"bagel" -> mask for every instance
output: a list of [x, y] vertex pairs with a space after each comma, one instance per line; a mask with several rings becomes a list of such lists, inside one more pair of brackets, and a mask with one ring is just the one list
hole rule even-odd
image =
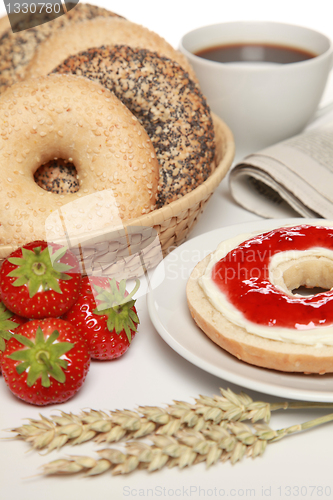
[[[17, 27], [25, 31], [14, 32], [9, 28], [3, 33], [0, 39], [0, 94], [11, 85], [24, 79], [26, 68], [33, 57], [39, 44], [46, 40], [55, 31], [61, 30], [67, 25], [72, 26], [76, 23], [99, 16], [118, 16], [118, 15], [103, 8], [88, 4], [78, 3], [75, 7], [70, 10], [64, 15], [29, 29], [25, 29], [30, 25], [30, 17], [25, 15], [23, 19], [18, 21], [21, 24]], [[46, 21], [48, 20], [48, 15], [45, 9], [44, 14]], [[33, 14], [30, 16], [34, 18]]]
[[148, 50], [116, 45], [112, 47], [93, 48], [70, 57], [53, 71], [59, 73], [71, 73], [97, 81], [110, 90], [125, 104], [138, 119], [147, 132], [152, 141], [160, 166], [160, 175], [157, 202], [157, 208], [164, 206], [189, 192], [208, 178], [213, 168], [215, 153], [214, 130], [210, 110], [199, 88], [189, 77], [188, 73], [177, 63]]
[[[294, 372], [324, 374], [333, 373], [333, 228], [319, 225], [301, 225], [293, 227], [278, 228], [263, 234], [255, 235], [243, 235], [221, 243], [215, 252], [199, 262], [192, 272], [187, 284], [186, 291], [188, 307], [195, 322], [211, 340], [238, 359], [257, 366], [287, 372]], [[320, 293], [304, 296], [294, 291], [300, 286], [325, 288]]]
[[7, 13], [6, 15], [0, 18], [0, 40], [2, 36], [8, 29], [11, 29], [11, 27]]
[[[159, 168], [154, 149], [148, 136], [136, 118], [112, 93], [97, 83], [71, 75], [52, 75], [12, 85], [0, 98], [0, 244], [20, 245], [36, 239], [57, 238], [59, 229], [56, 219], [60, 209], [78, 231], [83, 232], [111, 227], [122, 221], [147, 213], [154, 208]], [[63, 196], [47, 192], [34, 182], [34, 174], [40, 165], [57, 158], [71, 162], [75, 165], [80, 187], [77, 193]]]
[[39, 45], [34, 57], [26, 69], [25, 78], [29, 78], [46, 75], [71, 55], [84, 51], [93, 47], [98, 47], [104, 45], [127, 45], [133, 47], [142, 48], [155, 51], [160, 55], [176, 61], [188, 72], [193, 80], [197, 81], [195, 74], [187, 59], [180, 51], [176, 50], [160, 36], [154, 32], [142, 26], [124, 19], [116, 17], [97, 17], [75, 25], [68, 25], [59, 31], [54, 31], [52, 36]]

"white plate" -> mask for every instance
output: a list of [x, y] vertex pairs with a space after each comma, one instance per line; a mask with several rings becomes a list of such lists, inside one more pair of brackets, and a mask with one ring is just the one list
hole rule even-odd
[[209, 253], [214, 250], [221, 241], [233, 237], [238, 234], [271, 229], [286, 224], [291, 224], [324, 222], [323, 220], [291, 219], [258, 221], [221, 228], [191, 239], [173, 251], [158, 265], [151, 279], [151, 289], [148, 295], [148, 308], [151, 319], [155, 328], [168, 345], [184, 358], [204, 370], [227, 381], [249, 389], [280, 397], [301, 400], [324, 402], [333, 402], [333, 375], [313, 375], [291, 374], [255, 367], [238, 360], [214, 344], [194, 323], [187, 307], [185, 289], [187, 281], [194, 266]]

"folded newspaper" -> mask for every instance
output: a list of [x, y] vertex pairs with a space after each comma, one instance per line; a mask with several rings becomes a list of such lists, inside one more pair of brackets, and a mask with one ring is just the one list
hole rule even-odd
[[308, 129], [301, 134], [269, 147], [257, 153], [248, 155], [231, 170], [229, 178], [230, 189], [233, 197], [242, 207], [266, 218], [276, 218], [297, 216], [333, 219], [333, 118], [331, 114], [331, 121]]

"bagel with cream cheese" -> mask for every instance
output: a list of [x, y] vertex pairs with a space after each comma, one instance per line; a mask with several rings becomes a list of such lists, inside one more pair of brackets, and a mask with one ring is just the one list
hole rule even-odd
[[[195, 322], [208, 337], [219, 346], [240, 360], [261, 367], [282, 371], [324, 374], [333, 372], [333, 228], [325, 225], [308, 225], [280, 228], [261, 234], [245, 235], [221, 243], [215, 252], [196, 265], [188, 281], [186, 290], [188, 307]], [[298, 287], [314, 288], [320, 287], [319, 293], [304, 295], [299, 293]]]

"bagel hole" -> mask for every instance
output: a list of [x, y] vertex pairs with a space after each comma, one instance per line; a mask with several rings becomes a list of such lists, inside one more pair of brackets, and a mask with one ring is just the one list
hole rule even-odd
[[319, 287], [308, 288], [304, 286], [301, 286], [297, 288], [290, 291], [295, 295], [295, 294], [305, 296], [312, 296], [329, 291], [331, 289], [327, 289]]
[[79, 185], [78, 174], [75, 166], [72, 162], [58, 158], [49, 161], [41, 165], [34, 173], [34, 179], [37, 185], [46, 191], [61, 195], [65, 194], [76, 193], [79, 189]]
[[283, 279], [286, 286], [292, 294], [297, 294], [306, 296], [310, 296], [326, 292], [333, 288], [333, 262], [329, 259], [320, 257], [314, 260], [305, 260], [301, 263], [295, 264], [286, 269], [283, 274]]

